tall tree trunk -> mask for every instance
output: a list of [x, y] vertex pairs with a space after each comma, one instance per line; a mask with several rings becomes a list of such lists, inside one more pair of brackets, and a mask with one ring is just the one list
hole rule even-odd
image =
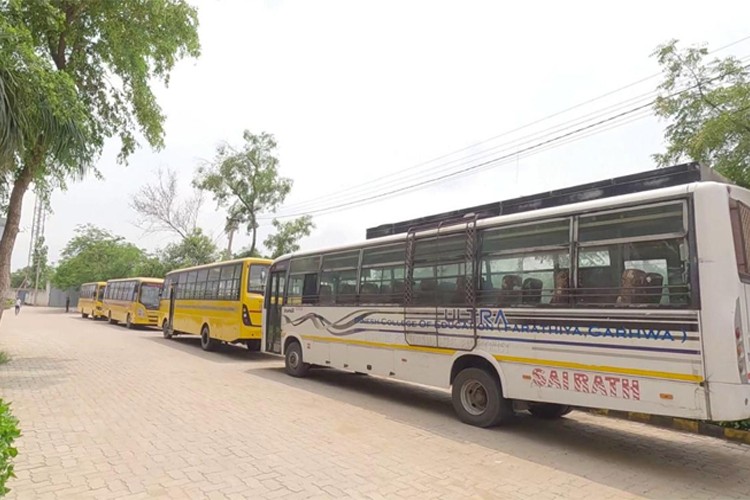
[[257, 229], [254, 216], [252, 218], [252, 233], [251, 252], [251, 256], [255, 256], [256, 245]]
[[[33, 179], [33, 171], [35, 164], [39, 162], [39, 157], [35, 157], [30, 162], [25, 164], [14, 183], [9, 202], [6, 221], [3, 233], [0, 239], [0, 300], [4, 300], [7, 292], [10, 287], [11, 261], [12, 254], [17, 235], [20, 228], [20, 222], [23, 202], [23, 198], [29, 187]], [[0, 318], [1, 320], [4, 308], [0, 306]]]

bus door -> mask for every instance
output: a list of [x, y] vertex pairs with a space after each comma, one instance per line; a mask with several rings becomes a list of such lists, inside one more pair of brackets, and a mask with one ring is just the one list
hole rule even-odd
[[466, 224], [464, 232], [445, 234], [440, 233], [442, 225], [455, 224], [455, 220], [439, 223], [435, 237], [417, 239], [414, 230], [407, 234], [404, 327], [406, 344], [418, 346], [470, 350], [476, 346], [477, 335], [475, 313], [476, 291], [476, 279], [475, 260], [477, 243], [476, 230], [476, 217], [472, 217]]
[[264, 350], [267, 352], [281, 354], [281, 326], [283, 299], [286, 277], [286, 268], [279, 269], [274, 267], [270, 269], [269, 282], [265, 299], [265, 320], [263, 323], [263, 329], [265, 341]]
[[168, 331], [173, 332], [174, 330], [175, 300], [176, 302], [176, 289], [175, 285], [172, 281], [169, 286], [169, 300], [168, 323]]

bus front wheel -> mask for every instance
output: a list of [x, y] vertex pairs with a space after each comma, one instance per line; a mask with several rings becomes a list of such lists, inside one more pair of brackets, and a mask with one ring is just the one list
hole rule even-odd
[[503, 397], [500, 383], [497, 377], [480, 368], [464, 368], [455, 378], [452, 389], [452, 402], [459, 419], [465, 423], [479, 427], [490, 427], [509, 421], [514, 415], [511, 401]]
[[127, 329], [132, 329], [134, 328], [134, 324], [133, 326], [131, 315], [128, 313], [126, 317], [126, 323], [125, 325]]
[[204, 351], [213, 351], [216, 347], [217, 342], [211, 338], [210, 333], [209, 327], [206, 325], [204, 325], [201, 331], [201, 346]]
[[111, 310], [108, 314], [108, 322], [111, 324], [117, 324], [117, 321], [112, 318]]
[[302, 348], [298, 341], [292, 341], [287, 347], [285, 354], [285, 371], [290, 375], [294, 377], [302, 377], [306, 376], [310, 368], [310, 364], [303, 361]]

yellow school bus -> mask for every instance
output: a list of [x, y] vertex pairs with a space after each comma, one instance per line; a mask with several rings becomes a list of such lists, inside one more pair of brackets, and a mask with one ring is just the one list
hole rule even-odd
[[78, 309], [84, 319], [90, 317], [95, 320], [104, 316], [102, 302], [106, 286], [106, 282], [93, 282], [81, 285], [78, 303]]
[[164, 337], [169, 338], [178, 334], [200, 335], [202, 348], [208, 351], [214, 349], [219, 342], [242, 343], [252, 350], [260, 350], [262, 305], [266, 276], [271, 260], [255, 258], [245, 258], [172, 271], [165, 277], [160, 306], [160, 321]]
[[103, 306], [107, 318], [111, 324], [124, 323], [129, 329], [138, 326], [153, 326], [158, 327], [159, 311], [159, 298], [163, 280], [156, 278], [127, 278], [123, 279], [108, 280], [104, 297]]

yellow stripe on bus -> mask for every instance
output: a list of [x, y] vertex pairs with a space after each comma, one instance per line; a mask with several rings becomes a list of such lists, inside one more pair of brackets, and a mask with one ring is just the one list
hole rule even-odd
[[405, 350], [427, 352], [450, 355], [454, 354], [457, 350], [453, 349], [435, 347], [419, 346], [415, 346], [403, 344], [396, 344], [384, 343], [352, 339], [347, 339], [319, 336], [304, 335], [301, 337], [305, 340], [311, 340], [325, 342], [340, 343], [387, 349]]
[[518, 357], [499, 355], [493, 355], [496, 360], [512, 363], [546, 366], [600, 372], [620, 374], [685, 381], [696, 382], [702, 382], [703, 378], [699, 375], [677, 373], [629, 368], [595, 365], [590, 365], [581, 363]]
[[[511, 363], [555, 367], [607, 373], [622, 374], [646, 377], [694, 382], [699, 383], [704, 380], [702, 376], [697, 375], [648, 370], [597, 365], [590, 365], [581, 363], [498, 355], [492, 356], [499, 361]], [[448, 355], [456, 353], [456, 349], [375, 342], [362, 340], [337, 338], [321, 336], [303, 335], [303, 340], [308, 340], [333, 343], [339, 343], [377, 348], [426, 352]]]

